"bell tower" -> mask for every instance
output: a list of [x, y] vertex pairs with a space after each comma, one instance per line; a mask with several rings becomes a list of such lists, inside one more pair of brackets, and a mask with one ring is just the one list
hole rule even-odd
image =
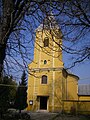
[[[36, 110], [40, 110], [44, 109], [49, 111], [53, 111], [56, 109], [57, 109], [59, 103], [58, 102], [56, 98], [56, 94], [58, 94], [58, 83], [60, 86], [59, 85], [61, 91], [62, 88], [61, 84], [62, 76], [63, 63], [62, 60], [62, 48], [61, 50], [62, 44], [62, 34], [60, 29], [53, 15], [49, 16], [47, 16], [44, 20], [42, 24], [36, 29], [36, 35], [34, 49], [34, 57], [33, 62], [28, 65], [30, 74], [29, 73], [28, 82], [28, 109], [36, 111]], [[62, 97], [62, 93], [60, 90], [58, 97]]]
[[59, 27], [56, 22], [55, 18], [52, 16], [48, 16], [50, 17], [46, 17], [43, 22], [36, 30], [36, 38], [35, 42], [34, 55], [34, 60], [32, 60], [36, 63], [36, 67], [39, 68], [49, 68], [49, 67], [51, 68], [54, 67], [52, 68], [56, 67], [54, 68], [59, 67], [63, 67], [62, 56], [62, 48], [61, 50], [62, 44], [62, 34]]

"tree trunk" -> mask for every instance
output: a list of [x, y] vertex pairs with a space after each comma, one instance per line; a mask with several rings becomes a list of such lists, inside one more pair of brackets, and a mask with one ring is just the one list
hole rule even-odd
[[19, 112], [21, 115], [21, 110], [19, 108]]
[[0, 109], [0, 117], [2, 120], [3, 117], [2, 106]]
[[10, 26], [11, 22], [11, 14], [13, 10], [13, 0], [8, 0], [10, 1], [6, 0], [3, 0], [1, 3], [2, 7], [1, 11], [0, 12], [1, 12], [0, 21], [0, 78], [2, 74], [4, 60], [6, 56], [6, 51], [7, 41], [11, 32]]
[[5, 45], [0, 45], [0, 79], [2, 75], [3, 66], [3, 64], [6, 54], [6, 45], [4, 44]]

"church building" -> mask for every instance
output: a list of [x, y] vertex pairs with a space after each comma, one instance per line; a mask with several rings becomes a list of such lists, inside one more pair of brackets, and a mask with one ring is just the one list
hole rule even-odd
[[47, 16], [44, 20], [42, 24], [36, 29], [36, 33], [34, 49], [34, 58], [32, 62], [28, 66], [29, 71], [28, 80], [28, 87], [27, 94], [28, 94], [27, 98], [28, 106], [27, 110], [34, 111], [43, 111], [41, 110], [52, 112], [63, 110], [63, 101], [66, 100], [78, 100], [78, 94], [77, 96], [78, 86], [77, 82], [78, 84], [79, 77], [70, 73], [69, 74], [65, 68], [64, 69], [64, 64], [62, 60], [62, 33], [54, 17], [51, 15], [52, 16]]

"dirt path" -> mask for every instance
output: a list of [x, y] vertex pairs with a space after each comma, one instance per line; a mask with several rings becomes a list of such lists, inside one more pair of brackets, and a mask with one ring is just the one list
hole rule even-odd
[[40, 112], [32, 112], [34, 113], [30, 113], [31, 119], [32, 120], [90, 120], [90, 115], [89, 117], [85, 116], [76, 116], [68, 115], [64, 115], [57, 113], [46, 113], [42, 112], [44, 113]]
[[30, 113], [31, 119], [32, 120], [51, 120], [58, 114], [54, 113], [45, 113], [39, 112], [41, 113], [37, 112], [34, 112], [36, 113]]

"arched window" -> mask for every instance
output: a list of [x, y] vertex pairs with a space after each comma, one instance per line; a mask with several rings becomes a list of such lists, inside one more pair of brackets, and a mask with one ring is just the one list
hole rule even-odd
[[44, 64], [47, 64], [47, 62], [48, 61], [44, 60]]
[[44, 39], [44, 47], [48, 47], [49, 45], [49, 39], [50, 38], [46, 37]]
[[48, 76], [44, 75], [42, 77], [41, 83], [43, 84], [47, 84], [47, 77]]

